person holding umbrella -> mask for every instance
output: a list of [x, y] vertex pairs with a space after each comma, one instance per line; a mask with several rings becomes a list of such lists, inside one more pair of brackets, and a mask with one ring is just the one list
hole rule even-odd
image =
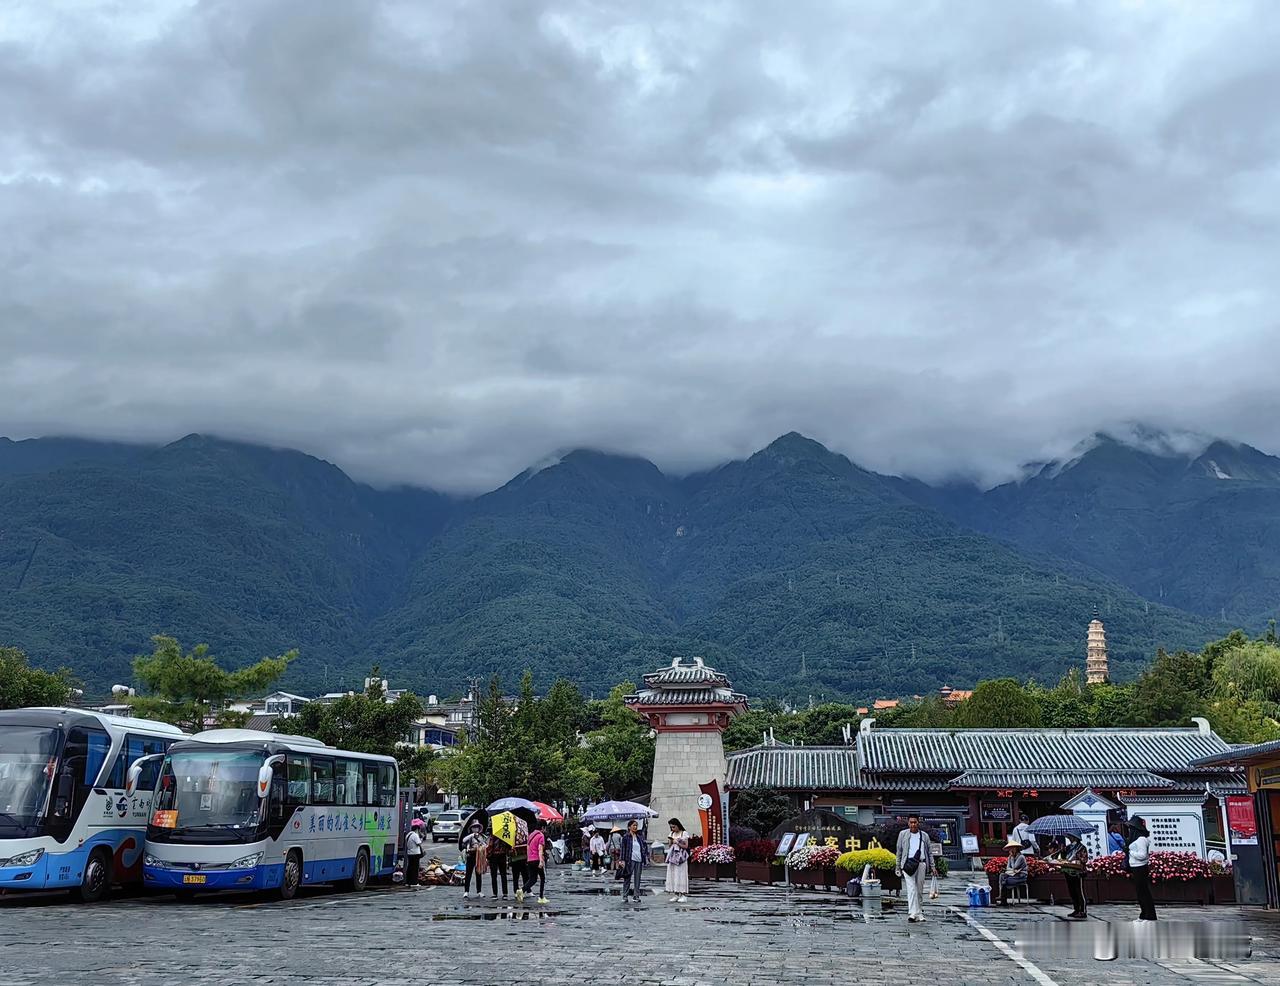
[[468, 833], [464, 838], [462, 847], [465, 854], [464, 898], [469, 898], [473, 874], [475, 879], [477, 897], [482, 896], [482, 872], [480, 866], [481, 858], [487, 847], [488, 840], [483, 833], [481, 821], [476, 820], [471, 822]]
[[1059, 870], [1065, 877], [1074, 907], [1069, 917], [1079, 919], [1086, 917], [1086, 905], [1081, 880], [1087, 869], [1089, 852], [1079, 836], [1094, 830], [1094, 825], [1071, 814], [1052, 814], [1039, 818], [1029, 826], [1028, 835], [1062, 838], [1067, 842], [1045, 861]]
[[536, 903], [547, 904], [548, 900], [545, 895], [545, 850], [546, 842], [543, 822], [538, 819], [533, 822], [528, 838], [525, 882], [522, 896], [530, 894], [536, 880], [539, 885], [539, 895]]

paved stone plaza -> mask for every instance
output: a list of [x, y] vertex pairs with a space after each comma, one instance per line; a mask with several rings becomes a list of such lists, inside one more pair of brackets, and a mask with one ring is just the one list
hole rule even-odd
[[[865, 983], [962, 984], [967, 983], [1128, 984], [1257, 982], [1280, 984], [1280, 916], [1243, 908], [1165, 908], [1162, 922], [1239, 921], [1254, 940], [1252, 958], [1229, 961], [1100, 961], [1090, 958], [1014, 958], [1013, 941], [1029, 927], [1064, 928], [1065, 907], [1017, 906], [1008, 910], [978, 909], [966, 921], [961, 879], [945, 880], [943, 898], [930, 904], [926, 924], [909, 926], [902, 906], [889, 897], [878, 915], [831, 893], [694, 881], [694, 895], [680, 907], [657, 895], [636, 906], [622, 906], [612, 883], [558, 867], [549, 875], [547, 907], [496, 906], [491, 901], [464, 903], [460, 888], [376, 889], [357, 896], [313, 890], [287, 904], [232, 897], [208, 898], [186, 906], [166, 897], [129, 897], [86, 908], [57, 898], [0, 899], [0, 986], [152, 984], [156, 986], [429, 984], [444, 983], [722, 984]], [[1135, 907], [1096, 907], [1090, 926], [1127, 922]], [[651, 885], [661, 880], [661, 867], [649, 871]]]

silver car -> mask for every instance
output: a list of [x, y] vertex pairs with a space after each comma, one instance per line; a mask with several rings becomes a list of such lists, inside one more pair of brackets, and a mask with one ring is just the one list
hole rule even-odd
[[432, 842], [449, 841], [456, 841], [461, 832], [462, 824], [465, 817], [461, 811], [444, 811], [437, 816], [432, 829]]

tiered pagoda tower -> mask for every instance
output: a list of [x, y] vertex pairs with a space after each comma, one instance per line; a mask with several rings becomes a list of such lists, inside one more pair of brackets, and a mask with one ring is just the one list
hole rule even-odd
[[733, 691], [726, 675], [706, 666], [701, 656], [690, 660], [674, 659], [670, 666], [644, 676], [644, 687], [624, 700], [657, 733], [655, 760], [650, 807], [659, 814], [654, 823], [662, 827], [670, 817], [678, 817], [689, 831], [697, 833], [700, 786], [715, 780], [721, 792], [726, 791], [726, 763], [721, 734], [733, 716], [747, 709], [747, 696]]
[[1086, 659], [1086, 680], [1088, 684], [1098, 684], [1107, 682], [1109, 678], [1108, 655], [1105, 632], [1103, 624], [1100, 620], [1095, 619], [1088, 625]]

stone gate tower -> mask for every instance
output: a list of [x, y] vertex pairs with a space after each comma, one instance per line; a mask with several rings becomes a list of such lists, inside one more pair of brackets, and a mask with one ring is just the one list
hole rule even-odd
[[726, 788], [726, 762], [721, 735], [732, 717], [747, 708], [746, 696], [733, 691], [725, 675], [705, 665], [701, 656], [687, 661], [676, 657], [670, 666], [644, 676], [644, 686], [624, 701], [656, 731], [657, 738], [650, 807], [659, 814], [654, 823], [664, 832], [667, 819], [677, 816], [689, 831], [697, 833], [699, 786], [715, 779], [722, 793]]
[[1100, 620], [1095, 619], [1088, 625], [1086, 659], [1086, 680], [1088, 684], [1098, 684], [1107, 682], [1109, 677], [1108, 654], [1104, 626]]

